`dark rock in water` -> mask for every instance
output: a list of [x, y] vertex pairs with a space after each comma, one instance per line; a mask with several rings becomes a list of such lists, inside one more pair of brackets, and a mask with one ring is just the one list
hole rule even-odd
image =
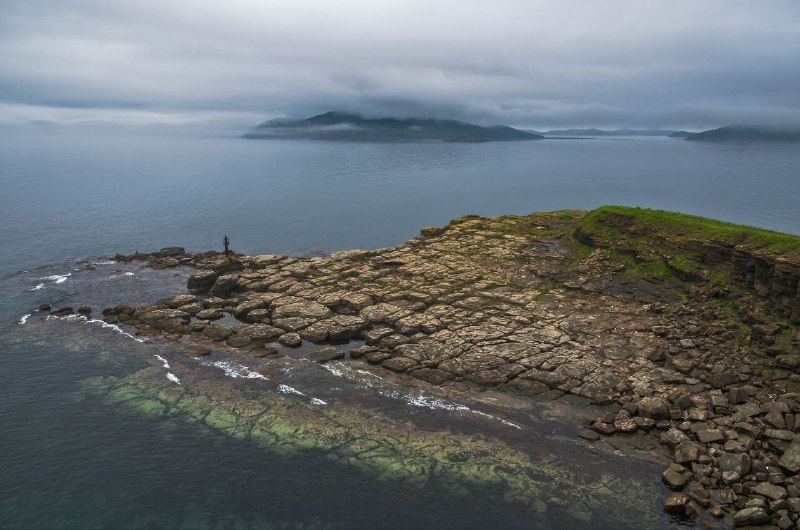
[[72, 307], [65, 307], [53, 311], [52, 310], [50, 314], [57, 317], [61, 317], [69, 315], [74, 314], [74, 311]]
[[190, 356], [205, 356], [211, 354], [211, 349], [201, 346], [189, 346], [183, 349], [183, 353]]
[[274, 356], [278, 355], [278, 351], [274, 348], [269, 347], [265, 347], [265, 348], [253, 350], [251, 353], [254, 357], [258, 358]]
[[92, 312], [92, 308], [90, 306], [86, 305], [81, 305], [78, 309], [78, 313], [86, 315], [90, 314]]
[[686, 508], [690, 500], [686, 494], [681, 492], [672, 492], [665, 497], [664, 506], [664, 510], [668, 513], [682, 518], [686, 516]]
[[328, 347], [312, 353], [309, 355], [309, 359], [315, 362], [322, 363], [332, 360], [344, 358], [344, 353], [341, 349], [333, 347]]
[[582, 429], [577, 436], [588, 441], [596, 441], [600, 439], [600, 435], [596, 432], [588, 429]]
[[44, 304], [39, 305], [38, 310], [41, 311], [50, 311], [51, 309], [51, 305], [49, 304], [44, 303]]
[[187, 286], [190, 291], [201, 294], [207, 292], [214, 284], [217, 279], [218, 274], [211, 270], [200, 270], [189, 277]]

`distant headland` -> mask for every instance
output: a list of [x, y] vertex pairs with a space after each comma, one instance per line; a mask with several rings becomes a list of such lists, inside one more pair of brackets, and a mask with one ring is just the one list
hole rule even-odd
[[800, 143], [800, 126], [758, 126], [730, 125], [716, 129], [710, 130], [687, 136], [684, 140], [693, 141], [720, 142], [750, 142], [773, 143]]
[[274, 119], [263, 123], [241, 137], [249, 139], [306, 139], [336, 141], [367, 142], [412, 142], [427, 141], [460, 142], [519, 141], [540, 140], [543, 136], [501, 125], [485, 127], [461, 121], [426, 118], [368, 118], [352, 113], [333, 111], [305, 119]]

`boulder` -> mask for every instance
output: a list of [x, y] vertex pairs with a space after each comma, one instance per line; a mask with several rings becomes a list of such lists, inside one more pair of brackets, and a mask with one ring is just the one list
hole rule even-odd
[[288, 332], [290, 333], [285, 333], [279, 337], [278, 341], [281, 344], [288, 347], [299, 347], [302, 343], [302, 339], [297, 333], [293, 332]]
[[662, 475], [662, 479], [667, 486], [674, 490], [682, 489], [688, 483], [692, 476], [692, 473], [686, 468], [678, 464], [671, 464], [667, 470], [666, 469]]
[[753, 526], [768, 523], [771, 519], [765, 509], [760, 507], [751, 507], [749, 508], [745, 508], [735, 513], [734, 520], [735, 526]]
[[681, 492], [671, 492], [666, 496], [664, 503], [664, 510], [668, 513], [682, 518], [686, 516], [686, 508], [690, 500], [686, 494]]
[[660, 439], [661, 443], [663, 443], [673, 448], [677, 447], [680, 443], [689, 439], [684, 433], [677, 429], [673, 427], [661, 434]]
[[755, 493], [776, 501], [782, 499], [786, 497], [787, 493], [786, 489], [780, 486], [776, 485], [767, 482], [763, 482], [754, 487], [753, 492]]
[[212, 270], [200, 270], [189, 277], [187, 285], [189, 291], [201, 294], [209, 291], [209, 290], [214, 284], [217, 278], [218, 274]]
[[654, 396], [648, 396], [639, 401], [638, 405], [639, 415], [644, 417], [651, 418], [655, 420], [669, 419], [669, 404], [667, 400], [663, 398]]
[[751, 459], [746, 453], [738, 454], [734, 453], [722, 452], [717, 461], [718, 465], [723, 472], [732, 472], [737, 474], [741, 477], [749, 473], [751, 468]]
[[211, 294], [219, 296], [224, 296], [231, 293], [236, 287], [239, 276], [236, 274], [230, 274], [217, 277], [216, 280], [211, 287], [209, 291]]
[[800, 469], [800, 440], [794, 440], [791, 444], [785, 451], [780, 459], [779, 464], [782, 468], [792, 473], [797, 473]]
[[723, 441], [725, 440], [725, 438], [721, 431], [716, 429], [704, 429], [706, 430], [701, 430], [696, 433], [698, 440], [703, 443], [711, 443]]

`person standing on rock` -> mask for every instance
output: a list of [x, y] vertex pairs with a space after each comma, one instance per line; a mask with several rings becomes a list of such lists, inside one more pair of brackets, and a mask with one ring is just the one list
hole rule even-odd
[[229, 243], [230, 243], [229, 239], [227, 235], [224, 235], [223, 243], [224, 245], [224, 253], [226, 256], [230, 254], [229, 247]]

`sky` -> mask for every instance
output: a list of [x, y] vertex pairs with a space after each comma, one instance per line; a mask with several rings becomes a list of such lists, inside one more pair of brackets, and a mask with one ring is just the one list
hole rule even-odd
[[0, 125], [107, 123], [135, 126], [179, 125], [241, 129], [275, 117], [306, 117], [333, 109], [375, 116], [428, 116], [542, 129], [570, 127], [627, 127], [701, 130], [733, 123], [800, 123], [800, 0], [741, 1], [729, 0], [438, 1], [434, 0], [309, 1], [197, 0], [5, 0], [0, 18]]

